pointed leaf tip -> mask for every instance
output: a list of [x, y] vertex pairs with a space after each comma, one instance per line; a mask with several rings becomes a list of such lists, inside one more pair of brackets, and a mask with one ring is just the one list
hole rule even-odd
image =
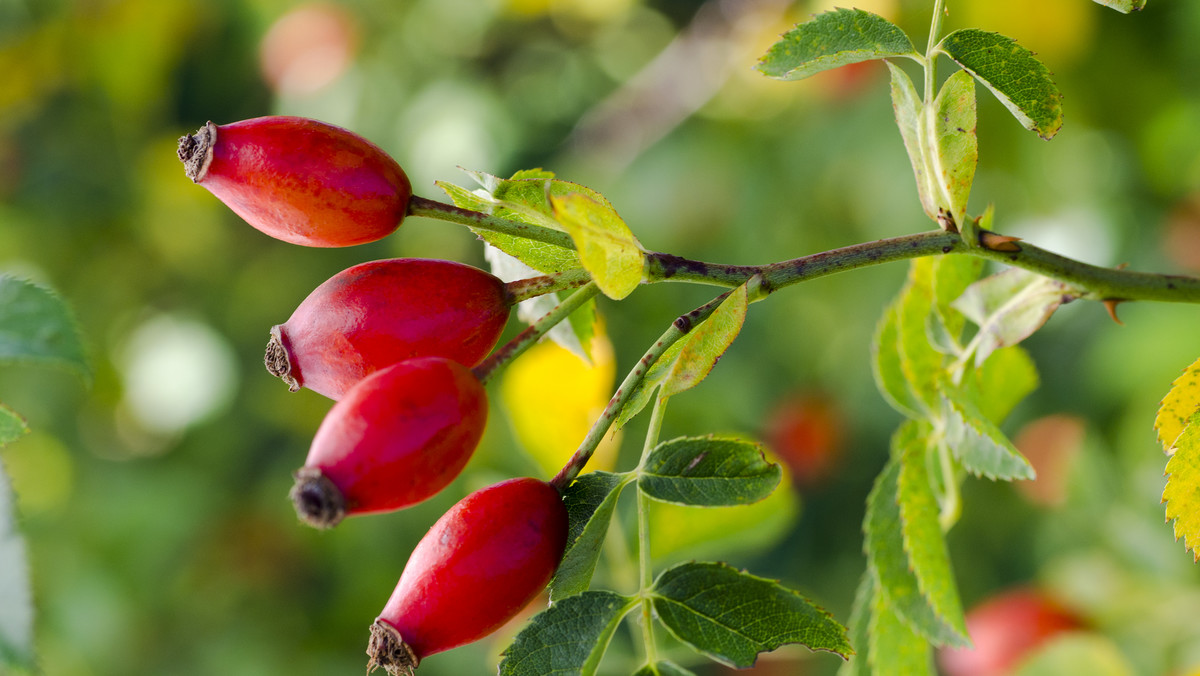
[[755, 67], [769, 77], [784, 80], [799, 80], [825, 70], [870, 60], [902, 56], [920, 58], [906, 34], [897, 26], [881, 16], [859, 9], [837, 9], [814, 16], [810, 21], [799, 24], [785, 34], [769, 50]]

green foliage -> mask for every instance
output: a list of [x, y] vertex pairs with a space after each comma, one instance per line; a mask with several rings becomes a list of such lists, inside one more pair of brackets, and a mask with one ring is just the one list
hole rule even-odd
[[942, 419], [945, 426], [945, 441], [966, 470], [973, 474], [993, 479], [1033, 479], [1035, 474], [1032, 467], [995, 424], [985, 416], [969, 398], [955, 388], [946, 388], [942, 393]]
[[27, 363], [65, 367], [87, 377], [89, 373], [87, 357], [72, 314], [69, 308], [58, 295], [43, 287], [8, 275], [0, 275], [0, 363]]
[[975, 363], [978, 367], [997, 349], [1019, 343], [1043, 325], [1061, 304], [1072, 299], [1077, 293], [1065, 284], [1015, 267], [973, 283], [953, 305], [959, 311], [977, 325], [979, 329], [966, 352], [974, 352]]
[[1124, 13], [1128, 13], [1142, 10], [1145, 6], [1147, 0], [1095, 0], [1093, 1]]
[[1193, 552], [1195, 561], [1200, 561], [1200, 408], [1193, 415], [1188, 425], [1175, 441], [1173, 454], [1168, 461], [1165, 470], [1168, 480], [1161, 499], [1166, 503], [1166, 516], [1168, 520], [1174, 519], [1174, 535], [1177, 540], [1182, 538], [1186, 547]]
[[618, 474], [596, 471], [577, 478], [565, 491], [564, 500], [568, 513], [570, 530], [568, 534], [566, 551], [550, 587], [550, 599], [554, 602], [586, 590], [590, 584], [604, 540], [622, 488], [633, 479], [633, 473]]
[[636, 600], [610, 592], [598, 591], [587, 591], [559, 601], [533, 618], [528, 626], [519, 633], [513, 643], [506, 651], [499, 668], [500, 676], [542, 676], [546, 674], [567, 673], [588, 676], [594, 674], [602, 656], [622, 617], [636, 605]]
[[645, 665], [634, 674], [634, 676], [695, 676], [694, 673], [670, 661], [660, 661], [652, 665]]
[[25, 543], [17, 530], [13, 491], [6, 473], [0, 470], [0, 597], [3, 601], [0, 605], [0, 665], [29, 667], [33, 664], [34, 652], [33, 634], [34, 620], [33, 596], [29, 576]]
[[628, 227], [608, 202], [579, 193], [572, 193], [562, 197], [552, 195], [550, 199], [555, 218], [572, 237], [584, 268], [589, 272], [602, 292], [613, 300], [621, 300], [641, 284], [644, 257], [641, 247]]
[[769, 496], [780, 483], [781, 471], [779, 465], [766, 461], [760, 445], [738, 439], [708, 436], [676, 439], [659, 444], [650, 454], [639, 473], [638, 486], [643, 493], [657, 500], [687, 505], [710, 506], [742, 505], [757, 502]]
[[760, 652], [773, 650], [784, 644], [798, 643], [815, 650], [825, 650], [846, 656], [853, 652], [845, 637], [845, 630], [824, 611], [800, 595], [771, 580], [760, 578], [719, 563], [684, 563], [664, 571], [655, 582], [652, 590], [654, 607], [661, 622], [681, 641], [725, 664], [742, 668], [752, 666]]
[[757, 65], [758, 70], [770, 77], [786, 80], [799, 80], [828, 69], [859, 62], [898, 56], [919, 57], [907, 35], [898, 27], [878, 15], [859, 9], [837, 9], [819, 15], [785, 33], [781, 40], [774, 44]]

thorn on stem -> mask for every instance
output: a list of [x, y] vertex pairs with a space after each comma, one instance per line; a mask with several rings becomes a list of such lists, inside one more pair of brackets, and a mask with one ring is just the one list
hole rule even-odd
[[1126, 301], [1122, 299], [1105, 299], [1101, 301], [1108, 313], [1111, 319], [1116, 323], [1123, 326], [1123, 322], [1117, 317], [1117, 306]]
[[995, 251], [1004, 252], [1021, 252], [1021, 247], [1016, 243], [1022, 240], [1018, 237], [1002, 235], [988, 231], [980, 231], [979, 236], [980, 244], [985, 248]]

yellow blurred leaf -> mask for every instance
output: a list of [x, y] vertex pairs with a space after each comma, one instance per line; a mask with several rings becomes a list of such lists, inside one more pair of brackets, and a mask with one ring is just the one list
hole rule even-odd
[[[501, 400], [508, 413], [517, 440], [547, 477], [557, 473], [574, 452], [611, 397], [616, 375], [613, 346], [598, 324], [597, 333], [591, 342], [592, 364], [588, 364], [578, 356], [552, 341], [542, 341], [508, 366], [500, 385]], [[612, 433], [603, 440], [586, 469], [610, 469], [614, 466], [619, 437]]]
[[597, 285], [605, 295], [616, 300], [626, 297], [642, 282], [644, 257], [638, 242], [628, 227], [612, 208], [582, 193], [572, 193], [563, 197], [551, 196], [550, 200], [557, 220], [573, 239], [583, 265], [592, 275]]
[[1169, 460], [1166, 466], [1167, 483], [1162, 499], [1166, 504], [1166, 516], [1168, 520], [1174, 519], [1174, 535], [1177, 540], [1182, 537], [1187, 548], [1193, 552], [1195, 561], [1200, 561], [1200, 411], [1190, 417], [1190, 422], [1176, 440], [1176, 452]]
[[1158, 435], [1158, 439], [1167, 454], [1171, 453], [1177, 441], [1195, 412], [1200, 409], [1200, 359], [1185, 369], [1183, 374], [1173, 382], [1171, 389], [1161, 403], [1154, 425]]

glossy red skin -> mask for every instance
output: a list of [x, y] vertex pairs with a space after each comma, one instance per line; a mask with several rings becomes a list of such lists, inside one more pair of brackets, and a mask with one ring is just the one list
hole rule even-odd
[[328, 412], [315, 436], [304, 467], [318, 469], [343, 493], [346, 515], [388, 511], [407, 507], [433, 496], [458, 476], [480, 441], [487, 419], [487, 398], [483, 385], [467, 368], [450, 360], [433, 357], [403, 361], [379, 371], [359, 383]]
[[480, 639], [494, 632], [516, 615], [547, 586], [562, 557], [567, 537], [567, 512], [558, 493], [549, 483], [531, 478], [517, 478], [502, 482], [468, 495], [442, 516], [416, 546], [394, 591], [378, 618], [395, 628], [418, 659]]
[[217, 126], [211, 161], [205, 173], [197, 181], [256, 229], [283, 241], [313, 247], [341, 247], [376, 241], [395, 231], [406, 214], [412, 188], [408, 178], [392, 157], [368, 140], [345, 129], [314, 120], [285, 116], [268, 116]]
[[996, 595], [972, 609], [966, 616], [966, 625], [975, 649], [944, 649], [939, 654], [939, 663], [947, 676], [1002, 676], [1011, 672], [1014, 667], [1042, 644], [1059, 634], [1083, 628], [1084, 624], [1079, 617], [1039, 592], [1028, 589], [1017, 589]]
[[320, 285], [299, 305], [288, 321], [272, 330], [283, 343], [296, 384], [336, 400], [360, 380], [383, 367], [414, 357], [441, 356], [474, 367], [490, 352], [498, 340], [510, 314], [503, 281], [477, 268], [450, 261], [419, 259], [392, 259], [364, 263], [344, 270]]

